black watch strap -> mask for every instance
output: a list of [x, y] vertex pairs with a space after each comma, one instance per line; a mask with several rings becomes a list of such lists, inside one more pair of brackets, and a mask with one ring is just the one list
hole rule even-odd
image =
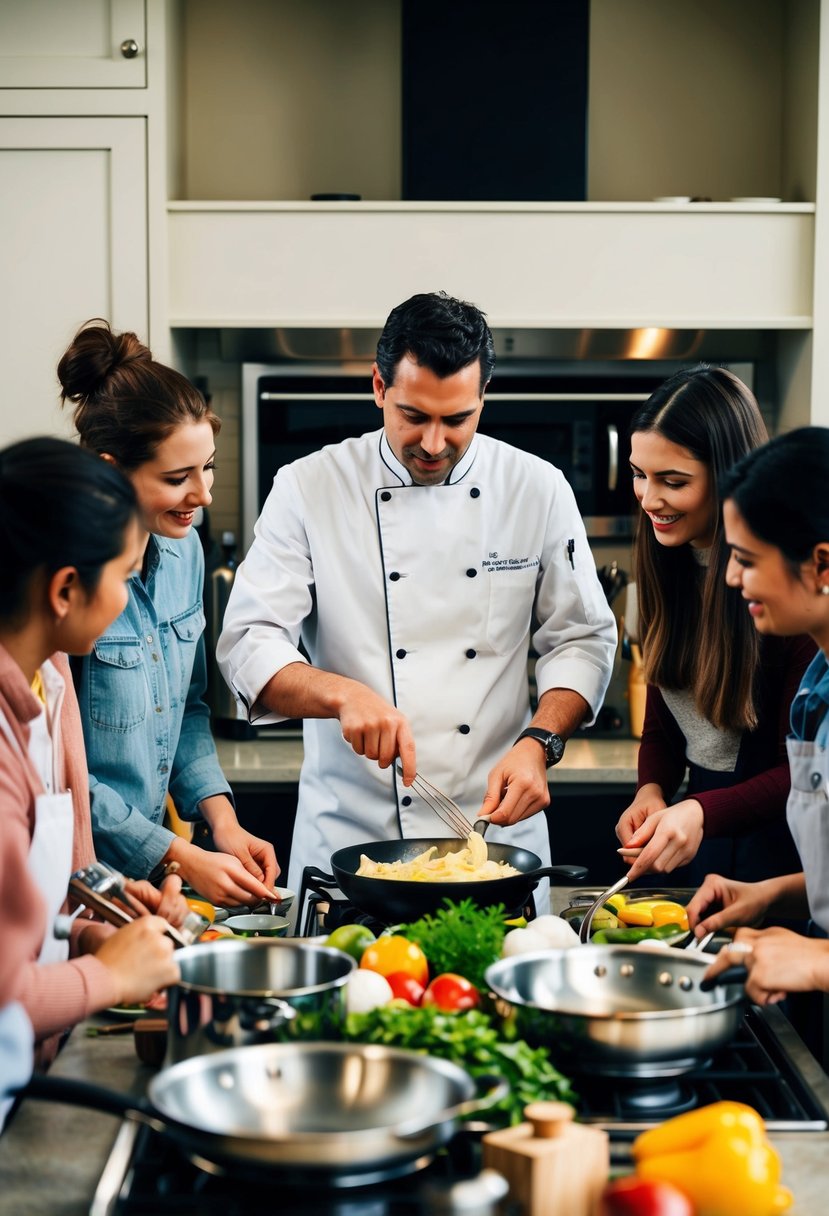
[[528, 727], [516, 738], [516, 743], [525, 738], [532, 738], [541, 744], [544, 749], [546, 762], [548, 766], [556, 765], [561, 759], [564, 753], [565, 743], [561, 736], [553, 732], [549, 732], [543, 729], [534, 727]]

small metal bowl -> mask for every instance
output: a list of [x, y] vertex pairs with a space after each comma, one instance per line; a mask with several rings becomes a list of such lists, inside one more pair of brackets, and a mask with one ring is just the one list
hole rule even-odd
[[287, 934], [290, 924], [289, 920], [285, 917], [266, 914], [248, 914], [228, 917], [223, 926], [231, 930], [235, 936], [244, 937], [281, 937]]

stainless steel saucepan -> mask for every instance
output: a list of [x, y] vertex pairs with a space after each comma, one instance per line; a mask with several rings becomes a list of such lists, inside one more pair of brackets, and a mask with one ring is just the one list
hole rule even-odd
[[[23, 1095], [101, 1109], [148, 1124], [171, 1135], [189, 1154], [219, 1165], [287, 1171], [294, 1180], [342, 1186], [357, 1185], [413, 1167], [452, 1138], [458, 1119], [498, 1103], [509, 1087], [493, 1078], [473, 1080], [462, 1068], [444, 1060], [379, 1045], [295, 1043], [243, 1047], [185, 1060], [162, 1069], [149, 1084], [149, 1101], [69, 1079], [38, 1075], [33, 1078]], [[491, 1082], [491, 1088], [483, 1097], [477, 1090]]]
[[712, 958], [700, 952], [657, 948], [583, 945], [567, 950], [553, 950], [500, 960], [487, 970], [486, 980], [493, 992], [512, 1007], [519, 1032], [533, 1043], [545, 1045], [567, 1071], [630, 1077], [665, 1077], [691, 1070], [731, 1039], [742, 1017], [743, 984], [735, 983], [718, 984], [708, 992], [700, 984]]

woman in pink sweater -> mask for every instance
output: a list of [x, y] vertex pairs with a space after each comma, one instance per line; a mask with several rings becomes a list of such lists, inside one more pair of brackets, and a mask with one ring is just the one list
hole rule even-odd
[[[26, 440], [0, 452], [0, 547], [5, 572], [0, 587], [0, 857], [27, 855], [28, 870], [46, 907], [45, 929], [10, 983], [10, 996], [22, 1005], [34, 1029], [37, 1064], [44, 1065], [54, 1054], [61, 1033], [91, 1013], [119, 1003], [142, 1001], [179, 978], [163, 914], [179, 919], [181, 901], [177, 878], [163, 894], [144, 882], [131, 887], [151, 912], [117, 931], [90, 919], [76, 918], [69, 942], [57, 941], [52, 932], [55, 917], [64, 905], [71, 871], [93, 860], [88, 798], [88, 782], [80, 718], [65, 653], [87, 654], [96, 638], [122, 610], [138, 549], [134, 494], [128, 482], [111, 465], [61, 439]], [[15, 904], [11, 920], [5, 905], [0, 907], [5, 952], [9, 932], [31, 935], [33, 924], [44, 925], [43, 906], [23, 889], [18, 897], [32, 912]]]

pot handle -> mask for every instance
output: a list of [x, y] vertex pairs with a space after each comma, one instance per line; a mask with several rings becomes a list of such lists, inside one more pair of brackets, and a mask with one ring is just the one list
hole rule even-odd
[[733, 965], [714, 977], [701, 980], [699, 987], [702, 992], [709, 992], [720, 986], [731, 984], [744, 984], [748, 976], [748, 969], [742, 965]]
[[509, 1094], [509, 1084], [501, 1078], [492, 1074], [485, 1074], [474, 1078], [479, 1091], [477, 1097], [466, 1100], [426, 1120], [411, 1120], [389, 1130], [398, 1139], [413, 1139], [433, 1129], [437, 1123], [453, 1120], [491, 1108]]
[[140, 1096], [125, 1094], [78, 1079], [35, 1073], [26, 1086], [18, 1092], [23, 1099], [31, 1098], [90, 1108], [121, 1117], [128, 1117], [145, 1124], [158, 1131], [164, 1131], [167, 1127], [148, 1100]]
[[562, 877], [572, 881], [582, 882], [587, 876], [589, 871], [585, 866], [559, 864], [540, 868], [525, 874], [528, 878], [539, 879], [545, 877]]
[[254, 1030], [261, 1033], [278, 1030], [294, 1019], [297, 1014], [296, 1009], [285, 1001], [275, 997], [271, 998], [265, 997], [248, 1011], [243, 1011], [240, 1015], [240, 1024], [244, 1030]]

